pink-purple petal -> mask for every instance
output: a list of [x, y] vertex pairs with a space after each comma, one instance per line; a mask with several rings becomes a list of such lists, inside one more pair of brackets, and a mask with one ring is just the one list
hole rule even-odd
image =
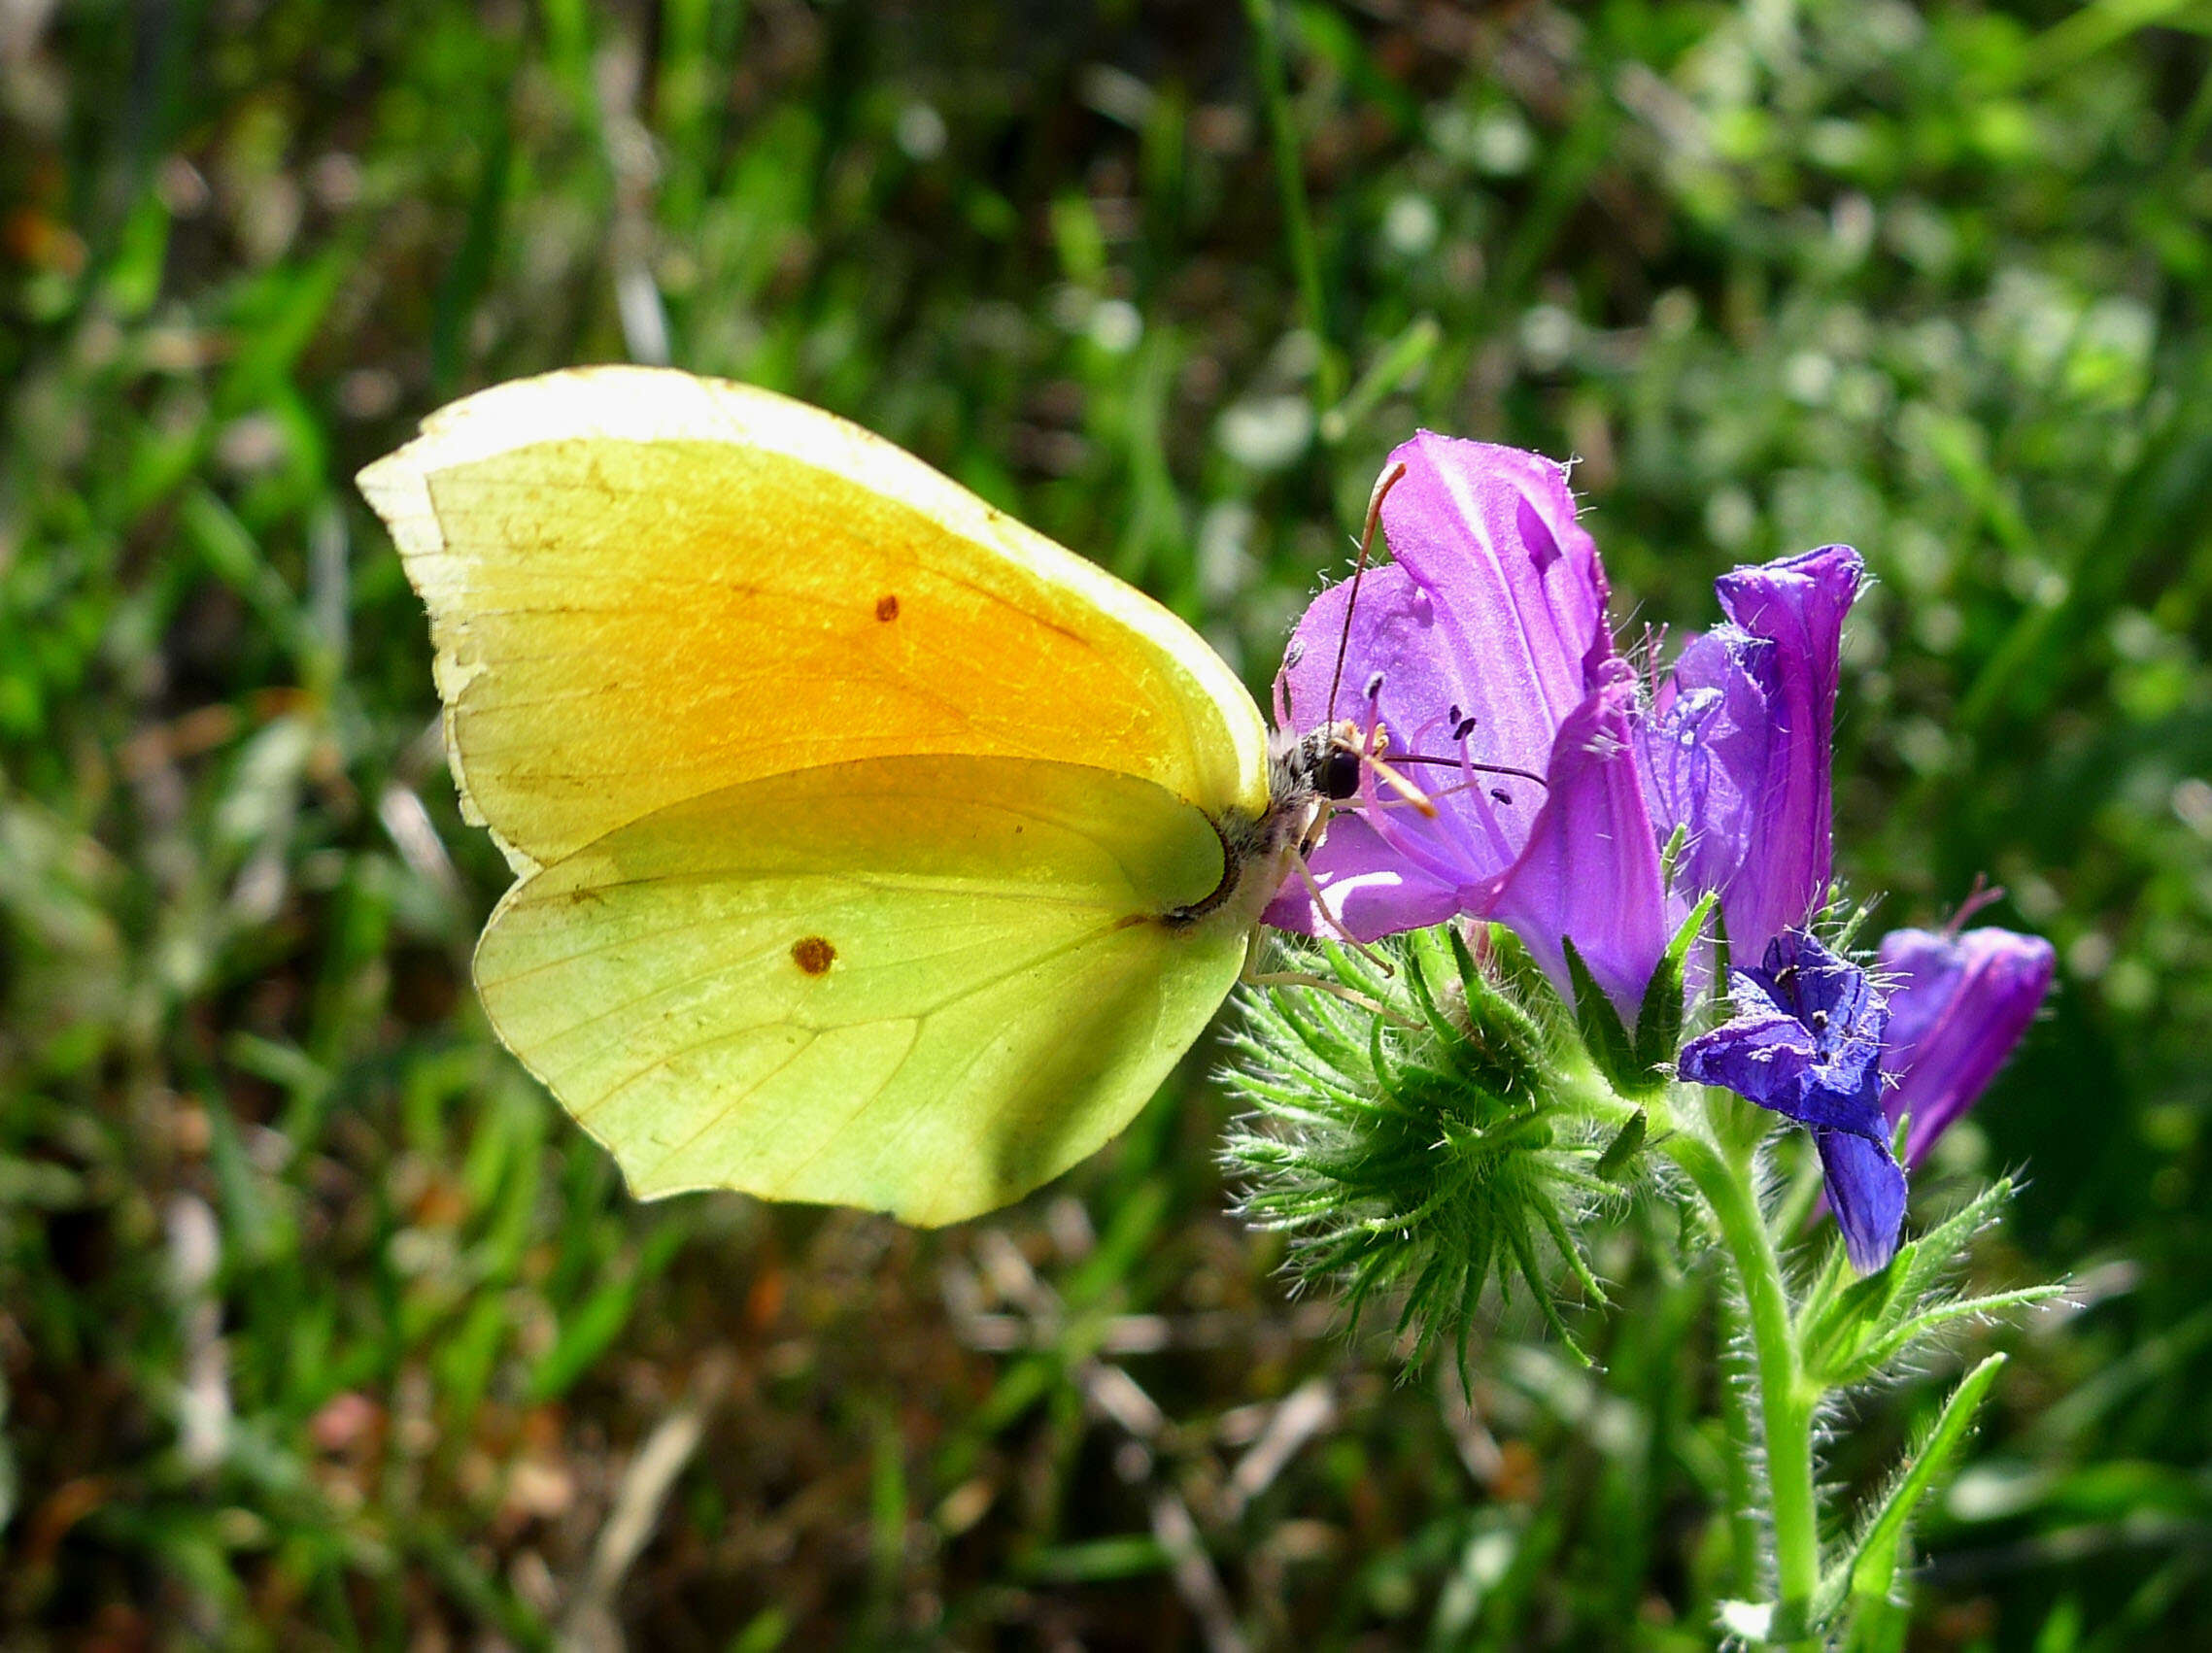
[[1479, 915], [1503, 922], [1519, 936], [1563, 992], [1572, 993], [1562, 939], [1570, 938], [1595, 980], [1632, 1027], [1647, 985], [1672, 932], [1655, 842], [1631, 742], [1636, 687], [1624, 663], [1614, 661], [1606, 684], [1573, 711], [1558, 732], [1548, 765], [1549, 786], [1522, 854], [1478, 904]]
[[1599, 683], [1602, 666], [1614, 655], [1606, 613], [1608, 586], [1594, 542], [1579, 523], [1566, 468], [1528, 451], [1440, 436], [1424, 430], [1395, 451], [1384, 468], [1402, 463], [1407, 469], [1382, 505], [1382, 523], [1392, 557], [1439, 598], [1454, 650], [1462, 658], [1482, 663], [1487, 693], [1483, 706], [1470, 705], [1498, 738], [1524, 749], [1548, 747], [1548, 736]]
[[[1698, 894], [1731, 889], [1757, 828], [1772, 740], [1768, 697], [1741, 658], [1749, 639], [1725, 625], [1698, 637], [1685, 649], [1637, 732], [1656, 833], [1664, 840], [1681, 827], [1685, 835], [1674, 868], [1678, 888]], [[1755, 952], [1766, 938], [1747, 935], [1746, 945]]]
[[[1297, 733], [1346, 721], [1365, 736], [1380, 731], [1386, 759], [1411, 758], [1401, 768], [1408, 781], [1436, 796], [1434, 816], [1404, 807], [1402, 795], [1374, 770], [1363, 777], [1360, 807], [1374, 836], [1345, 851], [1345, 877], [1363, 876], [1377, 844], [1396, 852], [1409, 892], [1403, 899], [1366, 896], [1362, 910], [1394, 929], [1432, 921], [1410, 916], [1436, 911], [1435, 892], [1487, 886], [1515, 864], [1534, 827], [1558, 727], [1616, 662], [1605, 618], [1606, 583], [1593, 542], [1579, 525], [1563, 467], [1532, 453], [1422, 433], [1394, 452], [1385, 468], [1405, 467], [1381, 507], [1382, 533], [1393, 560], [1348, 582], [1320, 592], [1301, 621], [1276, 686], [1278, 718]], [[1277, 907], [1294, 919], [1302, 898], [1292, 892]], [[1325, 845], [1315, 863], [1317, 873], [1339, 864]]]
[[2055, 952], [2047, 940], [1991, 927], [1956, 936], [1917, 929], [1891, 931], [1879, 949], [1880, 968], [1889, 983], [1890, 1018], [1881, 1063], [1892, 1086], [1883, 1100], [1889, 1122], [1911, 1114], [1906, 1162], [1918, 1165], [1938, 1137], [1972, 1105], [2012, 1053], [2044, 1000], [2055, 969]]
[[1285, 931], [1330, 939], [1348, 934], [1360, 942], [1443, 922], [1461, 910], [1459, 887], [1430, 878], [1388, 844], [1357, 814], [1344, 814], [1331, 821], [1326, 836], [1309, 865], [1329, 916], [1320, 912], [1313, 888], [1295, 876], [1285, 883], [1262, 917], [1265, 924]]

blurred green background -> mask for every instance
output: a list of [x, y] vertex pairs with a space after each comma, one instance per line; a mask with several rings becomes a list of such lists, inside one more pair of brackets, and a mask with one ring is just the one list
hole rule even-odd
[[[458, 816], [435, 727], [424, 618], [349, 477], [452, 394], [561, 363], [653, 357], [784, 388], [859, 419], [1174, 604], [1261, 685], [1308, 590], [1344, 557], [1379, 457], [1417, 423], [1570, 454], [1626, 625], [1709, 624], [1712, 575], [1732, 563], [1849, 539], [1880, 577], [1852, 630], [1837, 759], [1841, 867], [1896, 923], [1936, 921], [1986, 871], [2063, 961], [2051, 1014], [1918, 1196], [1926, 1213], [1969, 1171], [2024, 1167], [2031, 1187], [1976, 1265], [1994, 1285], [2069, 1272], [2076, 1305], [1968, 1339], [2015, 1349], [1979, 1455], [1927, 1528], [1916, 1647], [2064, 1650], [2212, 1646], [2212, 4], [1593, 3], [1587, 4], [640, 0], [4, 0], [0, 40], [0, 1646], [79, 1649], [1656, 1647], [1707, 1646], [1722, 1531], [1708, 1277], [1670, 1269], [1663, 1205], [1630, 1212], [1597, 1253], [1627, 1312], [1582, 1322], [1606, 1370], [1581, 1374], [1510, 1306], [1483, 1339], [1473, 1403], [1283, 1290], [1276, 1248], [1225, 1216], [1209, 1050], [1110, 1152], [1000, 1219], [924, 1235], [871, 1218], [696, 1196], [646, 1208], [491, 1039], [466, 985], [467, 950], [506, 870]], [[1836, 1419], [1832, 1478], [1863, 1491], [1942, 1390], [1933, 1368]], [[803, 731], [804, 706], [762, 706], [763, 725]]]

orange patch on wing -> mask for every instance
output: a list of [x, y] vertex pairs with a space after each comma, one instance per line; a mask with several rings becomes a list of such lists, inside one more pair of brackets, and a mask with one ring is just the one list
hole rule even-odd
[[836, 955], [834, 947], [825, 938], [820, 936], [807, 936], [795, 943], [791, 951], [794, 962], [808, 976], [820, 976], [828, 971]]

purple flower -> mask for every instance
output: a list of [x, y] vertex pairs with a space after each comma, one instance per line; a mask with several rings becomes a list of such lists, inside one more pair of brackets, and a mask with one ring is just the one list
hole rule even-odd
[[1880, 1064], [1891, 1085], [1883, 1100], [1890, 1124], [1910, 1114], [1906, 1162], [1917, 1166], [1939, 1136], [1973, 1103], [2013, 1051], [2043, 1001], [2053, 976], [2056, 954], [2047, 940], [1994, 928], [1981, 928], [1959, 934], [1902, 928], [1885, 936], [1879, 950], [1879, 968], [1889, 981], [1889, 1023]]
[[1880, 1062], [1889, 1010], [1861, 968], [1831, 952], [1807, 931], [1790, 931], [1769, 942], [1760, 965], [1730, 970], [1731, 1021], [1685, 1045], [1680, 1056], [1680, 1075], [1692, 1082], [1722, 1086], [1805, 1125], [1879, 1137], [1886, 1135]]
[[1676, 868], [1677, 885], [1691, 896], [1719, 891], [1725, 928], [1734, 948], [1747, 957], [1790, 928], [1802, 926], [1824, 903], [1831, 870], [1830, 756], [1843, 622], [1862, 583], [1863, 563], [1851, 547], [1832, 546], [1757, 567], [1738, 568], [1716, 582], [1727, 623], [1693, 640], [1660, 689], [1638, 743], [1653, 815], [1662, 838], [1683, 827], [1686, 842]]
[[[1614, 652], [1605, 616], [1606, 581], [1592, 541], [1578, 525], [1563, 468], [1533, 453], [1422, 433], [1396, 449], [1387, 464], [1405, 469], [1381, 507], [1381, 531], [1393, 560], [1361, 578], [1348, 630], [1349, 581], [1321, 592], [1298, 625], [1276, 692], [1279, 724], [1306, 731], [1338, 720], [1385, 735], [1388, 753], [1419, 760], [1409, 766], [1420, 786], [1440, 794], [1434, 819], [1397, 805], [1395, 792], [1369, 772], [1359, 800], [1368, 832], [1348, 832], [1334, 823], [1310, 868], [1340, 921], [1362, 939], [1436, 922], [1439, 913], [1466, 909], [1480, 888], [1510, 868], [1525, 845], [1544, 798], [1544, 779], [1559, 728], [1590, 693]], [[1310, 933], [1327, 928], [1302, 881], [1290, 885], [1267, 917], [1276, 927]], [[1340, 912], [1336, 889], [1357, 885]]]
[[1592, 540], [1578, 524], [1564, 468], [1532, 453], [1422, 433], [1390, 455], [1405, 470], [1381, 506], [1381, 529], [1393, 561], [1364, 575], [1346, 626], [1350, 582], [1324, 590], [1302, 618], [1276, 688], [1278, 723], [1302, 730], [1344, 720], [1377, 741], [1380, 755], [1434, 798], [1435, 816], [1422, 815], [1372, 768], [1365, 772], [1354, 817], [1335, 820], [1310, 864], [1333, 925], [1301, 880], [1288, 885], [1265, 915], [1270, 925], [1309, 934], [1341, 928], [1363, 940], [1460, 914], [1510, 922], [1565, 987], [1562, 937], [1570, 935], [1615, 1001], [1631, 1015], [1667, 935], [1654, 832], [1636, 769], [1632, 674], [1615, 653], [1606, 615], [1607, 582]]
[[1760, 966], [1730, 971], [1731, 1020], [1684, 1046], [1677, 1070], [1685, 1081], [1721, 1086], [1812, 1129], [1850, 1261], [1862, 1273], [1886, 1265], [1895, 1250], [1905, 1207], [1906, 1178], [1889, 1146], [1889, 1123], [1883, 1110], [1883, 1059], [1889, 1010], [1861, 968], [1832, 953], [1805, 930], [1788, 930], [1769, 941]]
[[[1325, 915], [1303, 880], [1290, 883], [1266, 914], [1276, 927], [1310, 934], [1340, 928], [1363, 940], [1459, 914], [1509, 923], [1565, 989], [1564, 940], [1570, 937], [1616, 1006], [1631, 1017], [1667, 936], [1695, 897], [1718, 890], [1733, 944], [1747, 955], [1810, 917], [1825, 897], [1831, 860], [1828, 768], [1842, 624], [1863, 571], [1853, 551], [1837, 546], [1721, 577], [1716, 588], [1728, 622], [1693, 642], [1648, 708], [1641, 706], [1607, 627], [1605, 575], [1591, 539], [1578, 525], [1564, 469], [1534, 454], [1421, 433], [1390, 456], [1405, 472], [1383, 500], [1380, 527], [1393, 560], [1363, 578], [1323, 591], [1302, 619], [1276, 688], [1278, 723], [1303, 731], [1344, 721], [1373, 740], [1380, 757], [1434, 797], [1436, 814], [1422, 815], [1371, 767], [1349, 819], [1334, 822], [1310, 864]], [[1656, 852], [1680, 827], [1685, 836], [1671, 891], [1660, 878]]]
[[[1330, 823], [1305, 881], [1288, 884], [1265, 916], [1277, 928], [1371, 938], [1461, 916], [1506, 923], [1569, 995], [1568, 940], [1630, 1024], [1655, 965], [1692, 900], [1716, 893], [1733, 955], [1762, 961], [1730, 973], [1732, 1018], [1680, 1052], [1681, 1078], [1725, 1087], [1812, 1130], [1853, 1265], [1870, 1272], [1893, 1256], [1904, 1212], [1906, 1175], [1891, 1152], [1892, 1124], [1909, 1111], [1914, 1162], [1993, 1075], [2039, 1004], [2052, 971], [2046, 943], [1991, 929], [1957, 938], [1899, 931], [1882, 949], [1889, 1002], [1859, 966], [1831, 953], [1806, 929], [1826, 899], [1832, 868], [1830, 759], [1844, 621], [1862, 585], [1863, 563], [1852, 548], [1836, 545], [1722, 576], [1716, 585], [1725, 622], [1692, 640], [1646, 705], [1611, 640], [1604, 568], [1577, 519], [1564, 469], [1535, 454], [1421, 433], [1390, 456], [1403, 470], [1380, 509], [1389, 564], [1321, 593], [1302, 619], [1276, 685], [1277, 723], [1293, 731], [1349, 723], [1374, 755], [1434, 802], [1422, 812], [1378, 764], [1363, 765], [1359, 794]], [[1679, 831], [1683, 840], [1668, 879], [1658, 858]]]
[[1687, 913], [1667, 895], [1631, 741], [1636, 686], [1627, 663], [1615, 660], [1610, 678], [1562, 724], [1548, 768], [1548, 786], [1523, 850], [1511, 868], [1478, 891], [1473, 910], [1508, 926], [1522, 939], [1552, 980], [1573, 992], [1563, 943], [1571, 937], [1592, 976], [1632, 1029], [1636, 1024], [1644, 991], [1674, 928]]

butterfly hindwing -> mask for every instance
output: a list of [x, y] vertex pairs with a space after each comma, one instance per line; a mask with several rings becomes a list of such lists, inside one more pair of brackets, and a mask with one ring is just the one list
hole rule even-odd
[[524, 879], [501, 904], [478, 950], [478, 987], [501, 1036], [612, 1153], [641, 1196], [721, 1184], [774, 1198], [863, 1205], [929, 1225], [1003, 1205], [1089, 1154], [1123, 1127], [1204, 1028], [1239, 972], [1245, 939], [1236, 925], [1166, 923], [1159, 915], [1203, 899], [1221, 879], [1222, 846], [1203, 814], [1153, 783], [1078, 764], [1002, 758], [934, 757], [858, 760], [738, 784], [658, 810]]

